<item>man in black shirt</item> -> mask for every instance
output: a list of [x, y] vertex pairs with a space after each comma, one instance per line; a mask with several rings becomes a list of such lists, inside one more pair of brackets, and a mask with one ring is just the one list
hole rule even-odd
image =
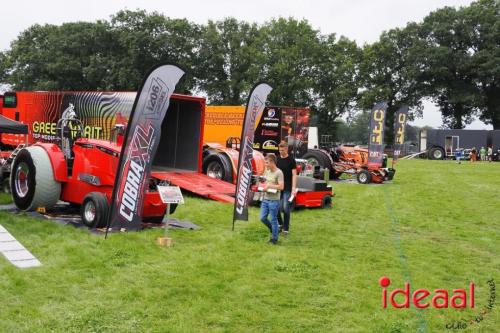
[[[285, 236], [289, 233], [290, 215], [290, 204], [289, 200], [292, 194], [295, 194], [297, 181], [297, 166], [294, 158], [288, 154], [288, 144], [282, 141], [279, 145], [279, 155], [277, 159], [277, 167], [283, 172], [284, 178], [284, 188], [281, 192], [280, 203], [280, 211], [278, 214], [278, 222], [282, 227], [283, 235]], [[281, 211], [283, 214], [283, 219], [282, 216]]]

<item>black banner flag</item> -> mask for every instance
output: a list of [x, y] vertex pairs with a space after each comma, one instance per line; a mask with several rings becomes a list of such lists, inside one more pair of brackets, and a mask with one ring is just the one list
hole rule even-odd
[[254, 139], [255, 125], [259, 120], [262, 115], [268, 95], [271, 91], [272, 87], [265, 83], [260, 83], [253, 88], [249, 96], [245, 113], [241, 138], [238, 166], [237, 181], [233, 218], [233, 230], [235, 220], [239, 220], [248, 221], [248, 197], [251, 191], [252, 169], [253, 145]]
[[402, 145], [404, 144], [405, 133], [405, 129], [409, 107], [407, 106], [403, 106], [398, 109], [395, 115], [394, 128], [394, 136], [393, 159], [393, 165], [397, 160], [400, 154]]
[[368, 157], [368, 165], [370, 166], [381, 167], [382, 165], [384, 147], [383, 143], [385, 123], [385, 119], [386, 111], [388, 106], [386, 102], [382, 102], [376, 104], [373, 108], [370, 115], [370, 131], [368, 147], [369, 156]]
[[109, 228], [116, 229], [136, 230], [140, 228], [144, 197], [153, 160], [158, 147], [161, 134], [161, 126], [169, 106], [169, 101], [177, 83], [184, 74], [183, 70], [173, 65], [163, 64], [152, 69], [143, 82], [137, 94], [127, 127], [126, 133], [124, 138], [113, 191], [110, 210], [108, 216], [107, 232]]

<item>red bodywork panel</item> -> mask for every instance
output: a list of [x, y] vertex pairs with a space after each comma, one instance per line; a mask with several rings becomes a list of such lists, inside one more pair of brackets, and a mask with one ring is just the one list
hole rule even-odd
[[305, 207], [309, 208], [316, 207], [321, 207], [323, 198], [328, 195], [332, 197], [332, 192], [330, 191], [310, 191], [304, 192], [300, 191], [296, 193], [295, 204], [298, 207]]
[[[295, 207], [304, 207], [308, 208], [321, 207], [323, 198], [328, 195], [333, 197], [332, 189], [325, 191], [310, 191], [298, 188], [298, 190], [295, 196]], [[252, 192], [258, 192], [258, 185], [252, 185], [251, 188]]]
[[[88, 193], [93, 192], [100, 192], [106, 195], [109, 202], [111, 201], [112, 189], [114, 185], [115, 177], [120, 149], [117, 145], [107, 141], [91, 139], [79, 139], [73, 144], [74, 160], [71, 177], [67, 174], [67, 164], [62, 152], [56, 144], [40, 143], [34, 144], [45, 149], [50, 157], [56, 180], [62, 183], [61, 200], [72, 203], [81, 204]], [[166, 204], [163, 203], [157, 191], [147, 191], [144, 203], [142, 216], [147, 217], [164, 216], [166, 209]]]
[[371, 177], [372, 175], [371, 181], [374, 183], [383, 183], [384, 181], [384, 176], [379, 173], [378, 170], [372, 170], [368, 169], [371, 171]]
[[230, 203], [234, 203], [235, 185], [224, 181], [207, 176], [207, 175], [193, 172], [189, 173], [187, 172], [158, 172], [152, 171], [151, 176], [158, 179], [168, 181], [173, 184], [193, 193], [219, 201]]

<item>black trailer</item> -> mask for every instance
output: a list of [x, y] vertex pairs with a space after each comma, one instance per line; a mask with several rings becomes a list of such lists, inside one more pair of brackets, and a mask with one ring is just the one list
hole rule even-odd
[[[443, 159], [449, 157], [453, 157], [457, 149], [462, 149], [469, 150], [475, 147], [477, 151], [482, 147], [487, 147], [488, 145], [489, 138], [491, 138], [491, 132], [500, 132], [499, 131], [477, 130], [445, 129], [430, 129], [426, 130], [422, 130], [419, 135], [420, 151], [428, 151], [428, 159]], [[496, 140], [496, 146], [500, 145], [500, 137], [500, 133], [494, 133], [499, 136]]]
[[491, 130], [493, 131], [489, 131], [487, 146], [489, 147], [491, 146], [493, 150], [493, 154], [492, 159], [496, 161], [500, 161], [500, 130]]

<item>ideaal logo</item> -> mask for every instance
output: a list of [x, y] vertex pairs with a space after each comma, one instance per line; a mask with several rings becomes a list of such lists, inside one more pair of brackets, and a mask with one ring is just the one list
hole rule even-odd
[[[450, 292], [444, 289], [435, 289], [433, 294], [428, 289], [419, 288], [412, 292], [411, 291], [410, 282], [405, 282], [404, 289], [395, 288], [388, 296], [387, 288], [391, 282], [388, 277], [383, 277], [378, 281], [382, 287], [382, 307], [385, 309], [388, 305], [388, 299], [393, 308], [410, 308], [410, 301], [417, 308], [426, 308], [430, 306], [437, 308], [447, 308], [450, 306], [453, 308], [475, 308], [474, 297], [474, 293], [475, 287], [473, 282], [470, 283], [468, 290], [464, 289], [453, 289], [450, 299]], [[404, 303], [397, 303], [395, 299], [397, 295], [403, 295], [404, 299]], [[431, 296], [430, 302], [427, 297]]]
[[[379, 283], [382, 288], [382, 308], [385, 309], [390, 305], [394, 308], [409, 308], [411, 302], [415, 308], [421, 309], [431, 307], [438, 309], [451, 307], [457, 309], [469, 308], [474, 310], [475, 306], [475, 284], [470, 282], [468, 288], [454, 289], [450, 292], [444, 289], [435, 289], [432, 294], [429, 290], [421, 288], [411, 291], [410, 283], [406, 282], [403, 288], [397, 288], [388, 293], [387, 287], [391, 284], [390, 278], [384, 276], [379, 279]], [[496, 286], [493, 279], [489, 279], [487, 283], [489, 287], [489, 295], [488, 304], [483, 307], [480, 313], [469, 318], [445, 324], [446, 329], [465, 329], [484, 320], [485, 315], [492, 311], [496, 298]], [[403, 295], [403, 302], [399, 304], [396, 300], [397, 295]]]

